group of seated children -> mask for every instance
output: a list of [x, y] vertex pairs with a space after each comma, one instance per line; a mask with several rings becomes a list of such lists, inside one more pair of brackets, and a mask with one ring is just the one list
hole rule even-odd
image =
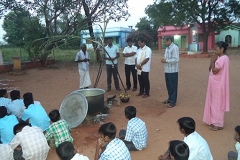
[[[52, 110], [48, 116], [45, 110], [38, 101], [34, 101], [32, 93], [28, 92], [23, 95], [23, 99], [20, 99], [20, 93], [17, 89], [10, 92], [11, 99], [8, 99], [7, 91], [4, 89], [0, 89], [0, 151], [1, 159], [11, 160], [15, 159], [22, 160], [43, 160], [47, 158], [49, 150], [49, 145], [56, 149], [58, 156], [63, 160], [88, 160], [88, 157], [76, 153], [73, 144], [72, 145], [73, 140], [69, 126], [65, 120], [61, 119], [60, 114], [58, 110]], [[94, 160], [118, 160], [122, 159], [127, 160], [131, 160], [131, 156], [129, 151], [139, 151], [147, 147], [148, 135], [146, 123], [136, 116], [137, 112], [135, 106], [129, 106], [124, 109], [125, 116], [128, 120], [126, 130], [120, 130], [118, 139], [116, 135], [117, 130], [115, 125], [111, 122], [100, 125], [99, 132], [101, 136], [97, 141]], [[166, 153], [158, 157], [159, 160], [194, 160], [198, 159], [205, 160], [213, 160], [212, 154], [208, 145], [204, 138], [195, 131], [195, 121], [190, 117], [183, 117], [178, 119], [179, 130], [184, 136], [183, 141], [175, 140], [169, 142], [169, 147]], [[238, 152], [229, 151], [228, 156], [228, 160], [240, 160], [240, 126], [235, 127], [235, 135], [234, 137], [237, 142], [235, 146]], [[49, 142], [54, 142], [51, 146]]]

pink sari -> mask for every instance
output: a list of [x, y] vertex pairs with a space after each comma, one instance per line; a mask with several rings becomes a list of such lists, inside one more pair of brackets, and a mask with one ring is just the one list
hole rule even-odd
[[220, 68], [220, 71], [216, 74], [214, 75], [211, 70], [210, 72], [208, 84], [206, 97], [204, 113], [203, 118], [203, 122], [207, 124], [216, 126], [221, 127], [223, 127], [224, 123], [224, 113], [228, 111], [229, 111], [230, 106], [229, 85], [229, 60], [228, 56], [224, 55], [223, 55], [216, 60], [215, 65], [216, 68]]

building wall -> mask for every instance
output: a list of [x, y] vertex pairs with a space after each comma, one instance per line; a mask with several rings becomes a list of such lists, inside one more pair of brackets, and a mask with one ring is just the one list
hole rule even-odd
[[226, 36], [230, 35], [231, 37], [231, 44], [229, 44], [229, 47], [238, 47], [240, 44], [240, 31], [236, 30], [228, 29], [230, 30], [225, 30], [221, 31], [219, 35], [216, 35], [215, 40], [215, 42], [219, 41], [223, 41], [226, 42], [225, 40]]

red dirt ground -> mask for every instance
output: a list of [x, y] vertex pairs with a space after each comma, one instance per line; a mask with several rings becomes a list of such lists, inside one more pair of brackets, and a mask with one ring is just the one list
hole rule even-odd
[[[240, 125], [239, 118], [239, 108], [240, 100], [239, 96], [240, 88], [239, 84], [240, 74], [239, 75], [240, 67], [239, 63], [240, 56], [233, 54], [230, 55], [230, 78], [231, 110], [225, 115], [225, 125], [223, 130], [215, 132], [209, 130], [207, 126], [202, 121], [206, 90], [209, 72], [208, 71], [209, 59], [204, 56], [201, 58], [193, 58], [181, 57], [180, 62], [179, 81], [178, 102], [176, 107], [170, 109], [165, 106], [161, 102], [167, 98], [167, 94], [164, 77], [163, 66], [160, 62], [163, 53], [156, 53], [152, 55], [152, 60], [150, 76], [151, 89], [150, 92], [150, 97], [146, 98], [136, 97], [136, 92], [129, 91], [131, 98], [128, 103], [123, 103], [119, 106], [111, 107], [109, 116], [104, 122], [114, 122], [119, 130], [126, 127], [127, 121], [123, 115], [124, 109], [127, 105], [134, 105], [137, 109], [137, 116], [146, 122], [149, 134], [148, 147], [142, 151], [136, 152], [131, 152], [132, 160], [158, 159], [156, 158], [167, 150], [169, 140], [177, 139], [182, 140], [183, 136], [179, 131], [177, 123], [177, 119], [183, 116], [189, 116], [195, 119], [197, 126], [196, 130], [206, 139], [211, 149], [214, 159], [219, 160], [223, 160], [227, 159], [227, 154], [229, 150], [234, 150], [234, 143], [233, 135], [235, 126]], [[79, 77], [76, 64], [66, 64], [55, 64], [59, 67], [52, 67], [55, 69], [37, 69], [27, 70], [27, 74], [15, 76], [5, 73], [0, 75], [0, 79], [9, 79], [14, 81], [3, 82], [8, 84], [9, 89], [16, 87], [20, 90], [23, 95], [26, 92], [32, 92], [35, 99], [41, 102], [47, 112], [59, 108], [64, 97], [78, 88], [79, 81]], [[99, 136], [97, 132], [100, 124], [93, 124], [91, 125], [81, 125], [76, 128], [72, 129], [72, 135], [74, 139], [74, 145], [78, 152], [89, 157], [92, 160], [94, 157], [96, 141]], [[106, 72], [104, 66], [101, 78], [97, 87], [99, 88], [106, 89]], [[92, 83], [95, 81], [98, 68], [98, 65], [92, 65], [90, 72]], [[124, 65], [122, 60], [119, 61], [119, 72], [125, 85]], [[53, 148], [49, 153], [48, 160], [57, 160], [58, 158]], [[105, 97], [110, 94], [119, 94], [123, 92], [117, 92], [113, 89], [110, 93], [105, 93]]]

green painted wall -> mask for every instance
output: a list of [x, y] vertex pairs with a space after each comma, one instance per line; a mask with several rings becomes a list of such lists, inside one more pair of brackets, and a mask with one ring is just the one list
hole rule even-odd
[[225, 43], [225, 37], [228, 35], [230, 35], [232, 38], [230, 47], [238, 47], [239, 44], [240, 46], [240, 31], [238, 30], [234, 30], [228, 29], [230, 30], [224, 30], [220, 32], [220, 34], [215, 36], [215, 42], [220, 41], [224, 41]]

